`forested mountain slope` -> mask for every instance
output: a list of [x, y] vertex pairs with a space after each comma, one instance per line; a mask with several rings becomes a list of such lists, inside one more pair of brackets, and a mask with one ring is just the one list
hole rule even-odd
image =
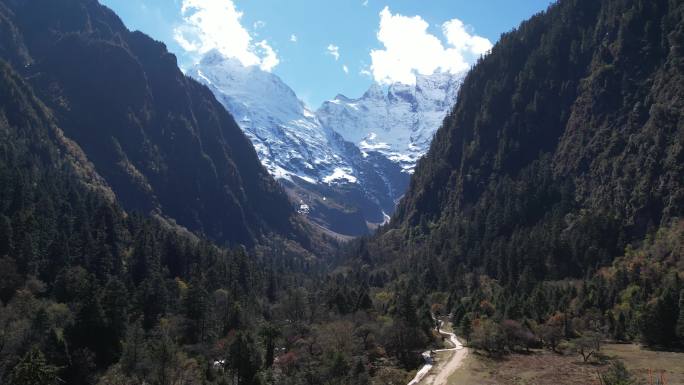
[[[101, 74], [71, 73], [72, 67], [85, 71], [80, 65], [64, 63], [57, 82], [49, 74], [53, 69], [26, 48], [32, 35], [19, 32], [13, 7], [29, 7], [37, 2], [0, 2], [0, 152], [0, 384], [96, 384], [103, 381], [167, 384], [174, 383], [223, 383], [229, 376], [243, 383], [254, 383], [256, 374], [273, 363], [261, 360], [262, 342], [254, 337], [265, 322], [277, 318], [267, 312], [291, 281], [303, 286], [320, 270], [320, 261], [281, 233], [259, 240], [256, 233], [282, 230], [265, 219], [249, 224], [243, 217], [220, 219], [237, 228], [253, 225], [254, 239], [238, 232], [225, 234], [232, 242], [260, 241], [247, 251], [241, 247], [226, 250], [183, 229], [154, 212], [149, 216], [125, 211], [119, 204], [121, 184], [114, 188], [110, 166], [99, 157], [107, 150], [96, 146], [89, 154], [80, 147], [98, 145], [98, 135], [115, 135], [135, 141], [129, 126], [122, 124], [135, 116], [130, 105], [135, 93], [124, 93], [149, 75], [129, 79], [131, 67], [115, 60], [126, 56], [129, 49], [98, 38], [91, 41], [80, 33], [57, 33], [74, 21], [88, 29], [99, 23], [97, 17], [81, 19], [83, 9], [118, 20], [95, 2], [43, 2], [50, 17], [62, 14], [60, 21], [34, 20], [26, 24], [61, 36], [38, 44], [46, 52], [82, 39], [86, 40], [50, 58], [55, 66], [69, 52], [74, 60], [95, 60], [88, 69], [104, 66]], [[239, 179], [221, 179], [226, 193], [233, 188], [261, 210], [284, 197], [259, 164], [249, 143], [205, 88], [180, 76], [181, 95], [168, 94], [170, 103], [200, 105], [183, 116], [197, 120], [197, 136], [205, 129], [215, 134], [210, 146], [222, 144], [224, 163], [233, 162], [228, 155], [240, 156], [228, 171], [264, 178], [245, 184], [229, 185]], [[241, 350], [224, 370], [211, 366], [214, 359], [226, 360], [228, 348]], [[101, 106], [94, 102], [114, 89], [122, 93]], [[195, 188], [210, 188], [214, 182], [199, 173]], [[239, 149], [232, 150], [219, 134], [228, 135]], [[215, 215], [227, 215], [217, 197]], [[62, 125], [68, 125], [79, 141], [72, 140]], [[183, 146], [192, 147], [190, 130]], [[212, 167], [213, 178], [226, 177]], [[163, 74], [163, 65], [148, 76]], [[180, 143], [172, 156], [183, 155]], [[144, 112], [152, 117], [157, 110], [149, 109]], [[223, 126], [212, 120], [226, 119]], [[197, 155], [211, 161], [205, 152]], [[102, 126], [113, 131], [98, 132]], [[129, 57], [131, 64], [141, 60]], [[171, 118], [174, 113], [161, 109]]]
[[[684, 3], [665, 0], [562, 0], [502, 37], [489, 55], [480, 60], [465, 79], [455, 107], [437, 133], [429, 152], [419, 163], [409, 189], [390, 224], [377, 237], [362, 242], [358, 256], [381, 274], [400, 274], [425, 292], [448, 292], [456, 324], [486, 319], [501, 321], [509, 318], [537, 324], [549, 321], [556, 311], [566, 313], [566, 320], [598, 313], [601, 327], [611, 324], [608, 312], [626, 323], [633, 338], [661, 333], [657, 338], [647, 338], [647, 344], [677, 344], [672, 314], [676, 315], [684, 270], [681, 260], [681, 240], [666, 244], [654, 259], [642, 255], [635, 264], [610, 265], [614, 259], [652, 241], [658, 229], [667, 234], [680, 234], [678, 221], [684, 211]], [[655, 334], [647, 330], [655, 325], [647, 316], [663, 320]], [[594, 274], [604, 266], [610, 270]], [[573, 335], [566, 326], [566, 338]]]
[[526, 266], [532, 266], [539, 277], [577, 276], [587, 269], [609, 262], [628, 242], [642, 238], [648, 230], [667, 223], [684, 212], [684, 132], [683, 21], [684, 5], [675, 1], [601, 1], [566, 0], [524, 23], [516, 30], [503, 36], [490, 55], [481, 60], [465, 80], [456, 107], [437, 134], [428, 155], [420, 162], [406, 198], [402, 201], [390, 229], [413, 229], [412, 234], [430, 238], [430, 254], [446, 257], [454, 267], [461, 262], [482, 267], [495, 277], [510, 269], [515, 277]]
[[[375, 312], [365, 279], [343, 274], [326, 275], [323, 257], [309, 254], [292, 241], [271, 236], [247, 252], [242, 248], [222, 249], [163, 220], [125, 212], [118, 204], [114, 194], [76, 143], [65, 137], [58, 120], [33, 91], [31, 86], [7, 63], [0, 60], [0, 383], [9, 385], [46, 384], [94, 385], [99, 384], [260, 384], [343, 383], [371, 384], [369, 370], [390, 371], [372, 383], [383, 384], [388, 376], [403, 383], [406, 373], [392, 368], [398, 356], [417, 363], [405, 345], [396, 344], [405, 330], [389, 322], [391, 316]], [[429, 330], [431, 324], [406, 295], [399, 309], [415, 318], [414, 329]], [[423, 332], [410, 342], [418, 347], [428, 341]]]
[[[242, 249], [229, 250], [221, 249], [160, 219], [128, 214], [119, 207], [112, 192], [76, 143], [66, 138], [51, 112], [35, 95], [28, 84], [4, 61], [0, 61], [0, 383], [14, 385], [34, 383], [96, 384], [108, 368], [121, 361], [112, 377], [140, 376], [158, 384], [168, 384], [179, 376], [194, 381], [204, 377], [196, 359], [188, 357], [180, 346], [206, 347], [232, 330], [250, 331], [257, 327], [268, 286], [274, 294], [284, 279], [296, 279], [301, 272], [313, 273], [315, 264], [303, 250], [294, 250], [284, 242], [273, 240], [267, 248], [260, 246], [249, 255]], [[258, 354], [257, 342], [242, 337], [244, 355]], [[253, 378], [243, 372], [240, 378]]]
[[199, 232], [220, 243], [253, 244], [256, 239], [269, 232], [305, 241], [302, 230], [294, 219], [295, 213], [285, 194], [261, 165], [253, 148], [232, 118], [205, 87], [184, 76], [177, 66], [175, 57], [161, 44], [138, 32], [129, 32], [115, 14], [94, 0], [33, 1], [3, 0], [0, 4], [0, 52], [31, 85], [40, 99], [54, 112], [54, 117], [67, 136], [79, 144], [126, 209], [157, 213], [169, 217], [191, 230]]

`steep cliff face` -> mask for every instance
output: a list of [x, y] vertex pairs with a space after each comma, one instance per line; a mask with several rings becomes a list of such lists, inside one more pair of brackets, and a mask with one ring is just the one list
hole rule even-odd
[[514, 279], [526, 265], [539, 277], [575, 276], [618, 255], [629, 241], [642, 238], [646, 232], [684, 214], [684, 124], [681, 116], [684, 109], [684, 6], [680, 2], [625, 0], [602, 1], [564, 0], [505, 35], [488, 56], [481, 60], [466, 77], [454, 109], [438, 132], [427, 155], [419, 163], [408, 192], [383, 239], [396, 237], [400, 228], [403, 247], [425, 241], [429, 246], [423, 254], [440, 255], [454, 268], [461, 263], [483, 267], [490, 275]]
[[296, 214], [286, 195], [261, 165], [253, 148], [236, 123], [206, 87], [183, 75], [177, 66], [175, 57], [166, 51], [165, 46], [138, 32], [129, 32], [112, 12], [95, 1], [37, 1], [10, 0], [0, 3], [0, 29], [11, 32], [0, 40], [0, 51], [32, 86], [38, 96], [53, 112], [56, 120], [67, 136], [77, 142], [113, 190], [126, 209], [160, 213], [175, 220], [180, 224], [220, 242], [250, 244], [264, 233], [273, 232], [300, 239], [302, 234], [294, 219]]

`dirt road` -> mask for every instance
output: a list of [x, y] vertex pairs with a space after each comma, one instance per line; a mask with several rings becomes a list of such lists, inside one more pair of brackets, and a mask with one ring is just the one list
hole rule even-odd
[[[423, 353], [426, 363], [419, 371], [416, 376], [408, 385], [457, 385], [455, 384], [448, 384], [448, 379], [454, 371], [456, 371], [462, 364], [464, 359], [467, 355], [468, 351], [457, 338], [454, 333], [438, 330], [440, 333], [448, 338], [448, 342], [452, 348], [429, 351]], [[438, 355], [438, 359], [436, 361], [434, 355]], [[444, 327], [443, 322], [440, 329]]]

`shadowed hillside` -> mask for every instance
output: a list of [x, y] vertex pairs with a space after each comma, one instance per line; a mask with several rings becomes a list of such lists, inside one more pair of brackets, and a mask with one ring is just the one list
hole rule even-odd
[[294, 211], [285, 194], [262, 167], [253, 148], [230, 116], [205, 87], [184, 76], [177, 66], [175, 57], [160, 43], [139, 32], [129, 32], [113, 12], [93, 1], [13, 1], [0, 3], [3, 37], [1, 50], [51, 110], [66, 134], [80, 145], [126, 209], [157, 213], [169, 217], [193, 231], [198, 231], [219, 242], [250, 244], [266, 233], [273, 232], [301, 241], [305, 240], [300, 225], [294, 223]]

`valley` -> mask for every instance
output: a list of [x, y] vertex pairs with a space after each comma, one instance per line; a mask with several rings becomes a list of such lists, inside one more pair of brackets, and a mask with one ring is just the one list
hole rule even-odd
[[0, 0], [0, 385], [577, 385], [684, 385], [684, 2], [673, 0], [531, 0], [524, 2], [385, 2], [182, 0], [172, 2], [107, 0]]

